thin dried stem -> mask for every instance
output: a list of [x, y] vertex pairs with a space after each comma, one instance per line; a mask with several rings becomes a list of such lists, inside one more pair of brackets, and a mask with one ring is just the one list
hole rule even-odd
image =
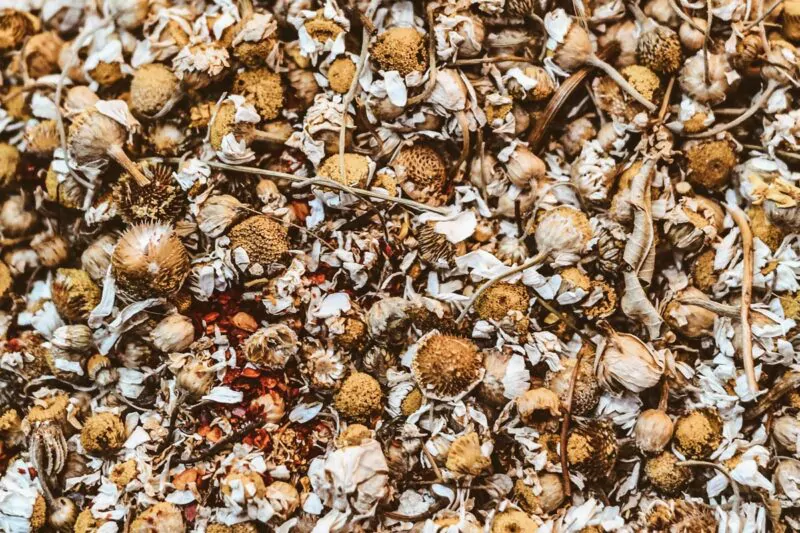
[[702, 28], [676, 4], [675, 0], [667, 0], [671, 8], [676, 14], [680, 18], [695, 29], [700, 32], [705, 33], [705, 30]]
[[436, 4], [431, 2], [427, 9], [427, 13], [429, 33], [429, 48], [428, 52], [429, 58], [429, 78], [423, 91], [419, 94], [408, 99], [407, 104], [410, 106], [415, 105], [424, 101], [431, 95], [435, 87], [438, 73], [438, 68], [436, 62], [436, 54], [435, 39], [433, 35], [434, 21], [434, 11]]
[[339, 159], [340, 175], [342, 179], [345, 179], [346, 174], [344, 153], [345, 155], [345, 149], [348, 109], [356, 93], [359, 83], [359, 79], [362, 73], [367, 60], [370, 34], [365, 24], [362, 31], [362, 45], [355, 73], [348, 90], [343, 99], [343, 106], [338, 145], [339, 153]]
[[669, 381], [666, 375], [662, 376], [661, 391], [659, 399], [658, 409], [666, 412], [668, 406], [670, 386], [669, 385]]
[[595, 56], [591, 56], [586, 63], [601, 70], [626, 92], [651, 113], [656, 111], [657, 107], [653, 103], [648, 100], [634, 87], [612, 66], [603, 60]]
[[666, 89], [664, 97], [662, 101], [661, 107], [659, 111], [658, 118], [659, 122], [663, 122], [669, 108], [669, 104], [676, 80], [675, 76], [671, 76]]
[[755, 376], [752, 348], [752, 337], [750, 317], [750, 308], [752, 297], [753, 269], [753, 237], [749, 222], [746, 215], [737, 205], [724, 204], [739, 229], [741, 234], [743, 254], [743, 263], [742, 286], [740, 309], [740, 314], [742, 342], [742, 357], [745, 371], [750, 390], [754, 395], [759, 391]]
[[[404, 198], [394, 197], [380, 192], [351, 187], [335, 181], [323, 178], [308, 178], [286, 173], [242, 165], [232, 165], [216, 162], [208, 161], [204, 163], [213, 168], [280, 178], [297, 183], [301, 186], [316, 186], [349, 192], [355, 196], [365, 196], [412, 208], [418, 211], [427, 211], [445, 215], [449, 213], [446, 209], [434, 207]], [[175, 164], [183, 163], [181, 158], [148, 158], [150, 159]]]
[[520, 56], [508, 55], [501, 55], [499, 56], [489, 56], [481, 58], [463, 59], [455, 60], [445, 65], [448, 66], [465, 66], [496, 63], [503, 62], [528, 62], [533, 61], [529, 58]]
[[139, 186], [144, 187], [150, 184], [150, 180], [146, 177], [138, 167], [127, 155], [121, 146], [117, 145], [111, 145], [107, 150], [108, 156], [112, 158], [132, 176]]
[[743, 29], [744, 33], [754, 27], [763, 23], [767, 17], [771, 15], [778, 7], [782, 5], [784, 0], [778, 0], [761, 15], [755, 20], [745, 25]]
[[774, 80], [770, 80], [765, 89], [746, 111], [728, 123], [720, 124], [709, 130], [695, 134], [685, 135], [686, 138], [706, 138], [711, 137], [735, 127], [741, 124], [751, 117], [761, 109], [780, 84]]
[[778, 402], [782, 397], [800, 387], [800, 372], [794, 371], [788, 371], [780, 379], [773, 384], [765, 395], [761, 397], [755, 405], [746, 409], [743, 415], [744, 421], [750, 421], [758, 418], [770, 410], [774, 404]]
[[695, 466], [706, 467], [715, 469], [727, 477], [731, 485], [734, 494], [732, 502], [733, 512], [738, 515], [739, 510], [740, 490], [737, 482], [732, 477], [729, 471], [724, 467], [718, 464], [706, 461], [692, 460], [686, 460], [675, 463], [679, 466]]
[[709, 62], [708, 45], [710, 37], [710, 33], [713, 21], [713, 14], [711, 8], [711, 0], [706, 0], [706, 27], [704, 33], [703, 44], [704, 66], [704, 80], [706, 85], [710, 85]]
[[489, 288], [496, 283], [510, 276], [523, 271], [539, 264], [548, 257], [549, 252], [539, 252], [538, 254], [518, 266], [513, 268], [486, 281], [472, 296], [467, 302], [464, 308], [456, 320], [456, 324], [462, 322], [477, 299]]
[[572, 492], [571, 487], [571, 482], [569, 474], [569, 464], [567, 452], [568, 438], [573, 401], [578, 375], [580, 371], [584, 350], [580, 350], [576, 357], [576, 362], [572, 372], [570, 378], [566, 401], [564, 407], [564, 414], [562, 422], [560, 437], [560, 459], [562, 470], [562, 476], [564, 492], [567, 497], [571, 496]]
[[458, 159], [453, 166], [449, 174], [448, 181], [452, 183], [460, 170], [463, 164], [469, 156], [471, 144], [471, 139], [469, 125], [465, 112], [459, 110], [455, 115], [460, 127], [462, 134], [462, 147]]
[[479, 155], [480, 183], [481, 183], [480, 190], [482, 196], [485, 202], [488, 197], [487, 189], [488, 181], [486, 173], [485, 156], [485, 142], [483, 132], [483, 130], [480, 126], [477, 131], [477, 140], [479, 148]]

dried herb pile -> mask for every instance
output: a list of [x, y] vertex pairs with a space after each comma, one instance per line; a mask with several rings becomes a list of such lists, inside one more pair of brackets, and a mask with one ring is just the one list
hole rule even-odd
[[800, 530], [800, 134], [799, 87], [800, 0], [572, 0], [418, 0], [0, 0], [0, 532], [150, 533], [361, 532], [780, 532]]

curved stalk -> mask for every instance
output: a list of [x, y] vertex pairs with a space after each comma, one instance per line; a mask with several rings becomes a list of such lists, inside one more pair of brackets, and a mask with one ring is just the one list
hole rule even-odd
[[790, 371], [786, 373], [777, 381], [773, 385], [765, 395], [761, 397], [755, 405], [745, 410], [743, 417], [745, 421], [753, 420], [764, 414], [778, 401], [784, 396], [800, 387], [800, 372]]
[[780, 85], [777, 81], [770, 80], [765, 89], [749, 108], [736, 118], [727, 123], [721, 124], [707, 131], [695, 134], [686, 135], [685, 138], [704, 138], [711, 137], [728, 130], [741, 124], [751, 117], [762, 108], [772, 94]]
[[431, 95], [435, 87], [438, 73], [438, 68], [436, 62], [436, 53], [435, 38], [433, 37], [434, 19], [434, 9], [436, 4], [433, 3], [428, 6], [427, 13], [428, 17], [429, 37], [429, 78], [423, 92], [413, 97], [408, 98], [407, 105], [415, 105], [424, 101]]
[[708, 461], [688, 460], [675, 463], [679, 466], [698, 466], [707, 467], [715, 469], [727, 477], [731, 485], [734, 494], [733, 499], [733, 504], [732, 504], [734, 513], [738, 515], [740, 496], [740, 492], [738, 484], [732, 477], [729, 471], [722, 466]]
[[362, 31], [362, 45], [355, 73], [347, 92], [343, 99], [343, 105], [341, 123], [339, 134], [338, 146], [340, 175], [343, 180], [346, 175], [345, 162], [344, 154], [345, 150], [348, 109], [355, 95], [359, 83], [359, 79], [366, 63], [368, 54], [370, 33], [366, 25], [364, 25]]
[[279, 134], [262, 130], [253, 129], [248, 133], [252, 141], [259, 141], [271, 143], [276, 144], [284, 144], [288, 140], [289, 136]]
[[112, 158], [132, 176], [139, 186], [143, 187], [149, 185], [150, 181], [142, 172], [134, 162], [130, 160], [130, 159], [120, 145], [111, 145], [107, 151], [107, 155]]
[[477, 290], [467, 302], [464, 308], [456, 320], [456, 323], [460, 323], [465, 318], [475, 301], [489, 288], [496, 283], [512, 275], [520, 272], [537, 265], [544, 261], [549, 256], [549, 251], [539, 252], [539, 253], [518, 266], [511, 269], [504, 273], [489, 279]]
[[649, 101], [637, 90], [612, 66], [596, 56], [591, 55], [586, 63], [601, 70], [606, 74], [626, 92], [651, 113], [657, 110], [656, 105]]
[[753, 266], [753, 235], [746, 215], [738, 206], [725, 204], [727, 210], [740, 230], [743, 250], [743, 266], [740, 314], [742, 341], [742, 357], [745, 371], [750, 390], [754, 395], [759, 391], [755, 375], [752, 347], [752, 335], [750, 319], [750, 306], [752, 298]]

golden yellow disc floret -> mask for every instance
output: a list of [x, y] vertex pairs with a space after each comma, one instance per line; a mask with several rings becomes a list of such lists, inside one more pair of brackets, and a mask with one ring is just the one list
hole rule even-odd
[[460, 396], [470, 390], [481, 378], [483, 374], [482, 357], [479, 352], [477, 346], [468, 339], [435, 333], [421, 340], [412, 364], [412, 371], [421, 391], [427, 396], [437, 399], [452, 399]]
[[262, 120], [273, 120], [279, 116], [284, 103], [284, 90], [280, 75], [273, 72], [266, 68], [259, 68], [243, 71], [237, 74], [234, 80], [233, 93], [242, 95], [253, 104]]
[[402, 415], [409, 416], [415, 412], [422, 406], [423, 396], [419, 389], [416, 387], [408, 393], [401, 403], [400, 407]]
[[726, 140], [713, 140], [691, 143], [683, 149], [686, 160], [687, 179], [693, 184], [704, 187], [710, 190], [717, 190], [726, 186], [730, 180], [734, 167], [738, 164], [738, 159], [732, 143]]
[[477, 313], [480, 318], [486, 320], [502, 320], [510, 311], [517, 311], [524, 314], [528, 311], [529, 297], [527, 289], [524, 285], [501, 282], [492, 285], [478, 298], [474, 305]]
[[706, 459], [718, 448], [722, 441], [722, 421], [716, 411], [709, 409], [699, 409], [679, 418], [675, 424], [674, 439], [676, 449], [682, 454], [690, 459], [702, 460]]
[[101, 290], [94, 282], [86, 271], [80, 269], [60, 268], [56, 272], [52, 285], [52, 295], [53, 301], [60, 315], [68, 320], [75, 321], [85, 320], [93, 309], [99, 304], [101, 296]]
[[430, 187], [436, 190], [440, 189], [446, 180], [447, 172], [444, 160], [436, 150], [426, 145], [413, 145], [402, 148], [393, 162], [394, 168], [403, 167], [403, 181], [410, 181], [420, 189]]
[[135, 460], [131, 459], [114, 465], [109, 475], [109, 480], [116, 484], [118, 487], [122, 488], [126, 487], [129, 483], [135, 479], [138, 474], [137, 464]]
[[645, 474], [652, 484], [660, 491], [667, 494], [676, 494], [684, 490], [688, 485], [692, 478], [690, 469], [686, 467], [677, 465], [678, 459], [672, 452], [664, 451], [659, 455], [648, 459], [645, 465]]
[[328, 80], [332, 90], [340, 94], [346, 94], [349, 90], [356, 72], [356, 65], [348, 58], [338, 58], [331, 63], [328, 72]]
[[186, 529], [181, 510], [176, 506], [167, 502], [161, 502], [152, 506], [137, 516], [130, 526], [129, 533], [183, 533]]
[[360, 420], [366, 420], [382, 411], [382, 393], [380, 385], [377, 380], [368, 374], [354, 371], [344, 382], [336, 396], [334, 403], [337, 410], [347, 419]]
[[180, 82], [171, 69], [160, 63], [152, 63], [144, 65], [136, 70], [131, 81], [130, 100], [132, 111], [138, 113], [146, 115], [154, 115], [163, 109], [166, 104], [180, 92]]
[[369, 161], [365, 156], [359, 154], [345, 153], [344, 158], [345, 176], [342, 180], [340, 168], [340, 158], [339, 154], [335, 154], [327, 158], [320, 167], [317, 173], [319, 176], [350, 186], [363, 188], [366, 184], [369, 177], [370, 166]]
[[86, 420], [81, 431], [80, 439], [83, 447], [89, 454], [99, 454], [112, 453], [121, 448], [126, 439], [126, 434], [125, 427], [119, 416], [109, 412], [104, 412], [93, 415]]
[[58, 393], [43, 400], [43, 405], [38, 404], [33, 406], [28, 413], [26, 418], [29, 423], [33, 424], [41, 422], [53, 421], [60, 423], [66, 422], [67, 410], [69, 403], [69, 397], [63, 393]]
[[747, 209], [747, 214], [750, 219], [750, 224], [753, 236], [759, 239], [770, 248], [773, 252], [779, 248], [785, 236], [784, 231], [778, 226], [771, 223], [762, 206], [754, 206]]
[[372, 56], [378, 64], [380, 69], [386, 71], [398, 71], [402, 77], [414, 71], [423, 72], [427, 66], [427, 54], [425, 44], [425, 39], [416, 29], [409, 27], [392, 27], [379, 35], [371, 50]]
[[47, 520], [47, 507], [45, 498], [40, 494], [38, 494], [34, 503], [29, 521], [31, 530], [36, 531], [44, 527]]
[[265, 215], [256, 215], [245, 220], [232, 228], [229, 233], [231, 251], [241, 247], [247, 254], [250, 263], [265, 265], [280, 261], [288, 250], [289, 243], [286, 228]]
[[639, 65], [631, 65], [622, 69], [621, 73], [637, 91], [649, 101], [654, 101], [656, 96], [657, 91], [659, 91], [661, 82], [657, 74], [647, 67]]
[[492, 533], [535, 533], [538, 529], [538, 525], [529, 515], [522, 511], [513, 509], [509, 509], [496, 515], [492, 524]]

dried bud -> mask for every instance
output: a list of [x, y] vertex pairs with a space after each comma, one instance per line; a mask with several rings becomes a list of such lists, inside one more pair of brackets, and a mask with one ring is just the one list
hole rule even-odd
[[591, 240], [593, 232], [586, 214], [576, 208], [565, 206], [559, 206], [544, 213], [539, 221], [527, 231], [534, 234], [535, 241], [539, 252], [546, 252], [550, 254], [553, 261], [561, 265], [567, 265], [577, 262]]
[[107, 386], [117, 382], [119, 378], [118, 371], [112, 365], [108, 357], [98, 354], [94, 354], [87, 362], [87, 372], [91, 380], [101, 387]]
[[690, 338], [697, 338], [712, 335], [717, 314], [701, 306], [682, 303], [681, 298], [690, 298], [711, 301], [705, 293], [693, 287], [688, 287], [675, 295], [674, 299], [669, 302], [664, 312], [664, 319], [673, 329]]
[[337, 410], [347, 419], [364, 421], [381, 412], [382, 406], [382, 392], [379, 383], [369, 374], [358, 372], [354, 372], [345, 380], [335, 398], [334, 402]]
[[72, 321], [85, 320], [93, 309], [100, 303], [101, 291], [85, 271], [78, 269], [58, 269], [52, 284], [52, 298], [60, 315], [66, 319]]
[[457, 475], [461, 475], [478, 476], [491, 465], [491, 459], [483, 454], [480, 441], [478, 434], [474, 432], [470, 432], [457, 438], [451, 445], [447, 453], [446, 468]]
[[506, 172], [510, 181], [520, 188], [526, 188], [531, 186], [531, 182], [543, 178], [546, 172], [546, 168], [543, 161], [526, 147], [520, 144], [516, 146], [513, 152], [508, 156], [508, 160], [505, 163]]
[[637, 445], [644, 453], [654, 453], [662, 451], [672, 438], [674, 425], [670, 417], [663, 410], [657, 409], [650, 409], [640, 413], [634, 428], [634, 437]]
[[682, 22], [680, 27], [678, 33], [682, 46], [691, 53], [694, 53], [702, 49], [705, 38], [705, 29], [707, 24], [704, 18], [692, 17], [693, 25], [686, 21]]
[[608, 343], [603, 352], [599, 364], [598, 375], [601, 382], [608, 390], [617, 391], [627, 390], [637, 394], [657, 384], [661, 378], [665, 368], [665, 363], [662, 357], [650, 346], [646, 344], [634, 335], [619, 333], [608, 327]]
[[85, 249], [81, 255], [81, 264], [82, 270], [86, 272], [93, 281], [98, 282], [103, 280], [111, 263], [111, 256], [116, 240], [114, 236], [110, 234], [105, 234], [95, 240]]
[[264, 498], [269, 502], [275, 512], [278, 519], [282, 521], [286, 520], [296, 511], [300, 504], [300, 495], [293, 485], [282, 481], [275, 481], [266, 487]]
[[204, 358], [195, 358], [188, 360], [178, 373], [177, 378], [178, 385], [193, 397], [198, 398], [208, 393], [213, 386], [216, 376], [214, 370], [212, 370], [212, 362]]
[[62, 496], [53, 500], [48, 509], [48, 524], [55, 530], [60, 533], [71, 533], [76, 522], [79, 510], [77, 506], [71, 499]]
[[81, 443], [87, 452], [94, 455], [99, 455], [113, 453], [120, 449], [126, 439], [126, 434], [125, 427], [120, 417], [110, 412], [103, 412], [92, 416], [85, 421], [81, 433]]
[[173, 313], [161, 320], [153, 329], [150, 334], [151, 341], [155, 347], [165, 353], [177, 352], [181, 352], [188, 348], [194, 340], [195, 330], [190, 318], [177, 313]]
[[87, 325], [80, 324], [61, 326], [55, 330], [50, 341], [53, 346], [59, 349], [82, 353], [86, 353], [94, 348], [94, 341], [92, 331]]
[[66, 261], [69, 255], [69, 244], [63, 236], [45, 232], [37, 235], [31, 241], [30, 246], [36, 253], [42, 266], [50, 268], [58, 266]]
[[111, 260], [112, 268], [122, 294], [131, 299], [144, 299], [150, 297], [164, 297], [172, 295], [179, 290], [190, 271], [189, 257], [184, 246], [169, 226], [148, 223], [130, 227], [121, 237], [114, 250]]
[[433, 332], [419, 339], [413, 359], [412, 371], [421, 391], [428, 397], [443, 400], [454, 400], [462, 397], [474, 388], [481, 380], [485, 371], [482, 365], [482, 358], [477, 348], [470, 340]]
[[618, 449], [618, 442], [612, 424], [605, 420], [591, 420], [587, 425], [579, 426], [572, 430], [568, 438], [566, 451], [569, 463], [576, 470], [592, 481], [597, 481], [609, 475], [616, 464]]
[[401, 76], [405, 76], [413, 72], [424, 72], [427, 67], [427, 56], [425, 38], [415, 29], [411, 27], [393, 27], [379, 34], [371, 50], [371, 56], [381, 69], [385, 71], [398, 71]]
[[253, 399], [250, 403], [249, 410], [251, 412], [256, 413], [262, 417], [265, 423], [272, 424], [279, 424], [285, 413], [285, 403], [282, 397], [276, 392], [271, 390], [266, 393]]
[[798, 453], [800, 450], [798, 443], [800, 443], [800, 421], [796, 416], [788, 415], [782, 415], [774, 420], [772, 424], [772, 433], [776, 441], [782, 446], [793, 453]]
[[298, 352], [298, 341], [297, 334], [285, 324], [272, 324], [253, 333], [244, 343], [244, 353], [248, 361], [256, 365], [263, 366], [269, 369], [279, 369], [284, 367], [291, 357]]

